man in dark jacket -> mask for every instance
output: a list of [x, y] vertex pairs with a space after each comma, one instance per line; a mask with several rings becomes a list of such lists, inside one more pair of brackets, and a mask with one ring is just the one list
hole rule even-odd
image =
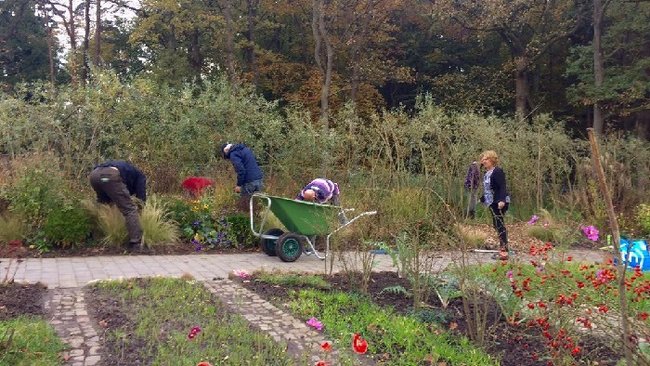
[[132, 165], [124, 161], [107, 161], [94, 167], [89, 176], [90, 183], [97, 195], [97, 201], [104, 204], [115, 203], [125, 219], [129, 238], [129, 249], [139, 249], [142, 244], [142, 229], [139, 220], [139, 215], [137, 207], [130, 195], [134, 195], [144, 203], [146, 200], [146, 179], [145, 175]]
[[233, 144], [227, 143], [222, 145], [221, 150], [222, 158], [230, 160], [237, 174], [237, 179], [235, 191], [242, 196], [249, 196], [258, 191], [262, 191], [262, 186], [263, 174], [257, 162], [254, 154], [250, 148], [243, 144]]

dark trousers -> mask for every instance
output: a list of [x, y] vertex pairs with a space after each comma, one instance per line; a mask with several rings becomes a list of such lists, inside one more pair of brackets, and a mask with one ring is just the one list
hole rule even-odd
[[504, 251], [508, 251], [508, 247], [507, 230], [505, 226], [504, 219], [504, 215], [508, 209], [509, 205], [507, 202], [502, 209], [499, 209], [497, 202], [493, 202], [489, 207], [490, 211], [492, 215], [493, 225], [498, 234], [499, 238], [500, 246], [500, 250]]
[[90, 183], [97, 194], [99, 203], [114, 203], [125, 218], [130, 244], [140, 244], [142, 237], [142, 231], [139, 219], [138, 208], [134, 203], [126, 186], [123, 182], [119, 172], [116, 168], [108, 167], [100, 167], [92, 171], [89, 177]]

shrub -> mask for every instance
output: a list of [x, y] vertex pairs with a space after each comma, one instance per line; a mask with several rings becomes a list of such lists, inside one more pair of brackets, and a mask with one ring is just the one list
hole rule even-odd
[[256, 246], [257, 242], [250, 229], [250, 223], [248, 215], [242, 214], [235, 214], [226, 217], [225, 220], [224, 230], [226, 233], [226, 237], [234, 243], [239, 244], [236, 246], [251, 247]]
[[9, 214], [0, 217], [0, 243], [8, 243], [14, 240], [23, 240], [26, 233], [26, 228], [24, 223], [20, 217], [16, 215], [7, 213]]
[[551, 227], [537, 226], [532, 226], [527, 228], [527, 235], [528, 235], [544, 242], [549, 242], [556, 243], [559, 238], [559, 233], [558, 235], [557, 229]]
[[14, 178], [4, 190], [4, 195], [10, 202], [10, 209], [23, 217], [31, 228], [36, 229], [41, 227], [49, 212], [53, 209], [61, 206], [68, 190], [65, 184], [63, 177], [57, 168], [58, 160], [48, 156], [31, 156], [24, 159], [14, 161]]
[[89, 237], [92, 228], [90, 219], [84, 210], [79, 204], [70, 206], [54, 209], [48, 214], [43, 227], [43, 233], [48, 240], [64, 248], [76, 246]]
[[650, 204], [640, 204], [636, 210], [636, 218], [642, 230], [644, 235], [650, 235]]

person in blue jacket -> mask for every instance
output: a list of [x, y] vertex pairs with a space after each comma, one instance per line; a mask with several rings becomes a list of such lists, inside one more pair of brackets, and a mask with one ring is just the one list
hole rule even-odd
[[255, 156], [250, 148], [243, 144], [238, 144], [226, 143], [221, 146], [221, 153], [223, 158], [230, 160], [237, 175], [237, 182], [234, 190], [242, 196], [249, 196], [258, 191], [262, 191], [263, 181], [263, 173], [258, 164]]
[[146, 200], [146, 178], [144, 174], [134, 166], [128, 162], [116, 160], [110, 160], [95, 166], [89, 176], [89, 180], [92, 187], [96, 193], [98, 202], [104, 204], [114, 203], [118, 208], [124, 217], [129, 237], [129, 249], [141, 249], [142, 245], [142, 229], [139, 220], [139, 211], [131, 196], [135, 195], [143, 204]]

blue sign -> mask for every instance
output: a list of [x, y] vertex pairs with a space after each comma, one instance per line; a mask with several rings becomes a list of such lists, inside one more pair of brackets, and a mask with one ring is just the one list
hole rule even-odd
[[628, 259], [627, 267], [631, 269], [638, 267], [645, 272], [650, 270], [650, 253], [648, 250], [648, 243], [644, 240], [620, 238], [620, 252], [622, 260], [624, 261]]

